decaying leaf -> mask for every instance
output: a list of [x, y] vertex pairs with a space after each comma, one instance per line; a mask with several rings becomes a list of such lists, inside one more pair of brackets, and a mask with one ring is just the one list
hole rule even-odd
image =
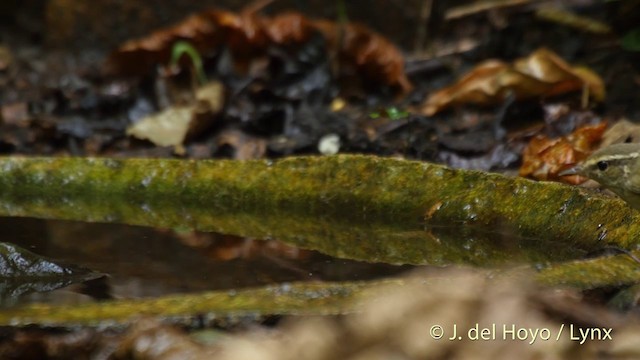
[[257, 159], [262, 158], [265, 156], [267, 148], [267, 140], [262, 138], [257, 137], [246, 134], [236, 129], [230, 129], [220, 133], [216, 139], [216, 145], [219, 149], [225, 147], [229, 147], [232, 151], [232, 158], [239, 160]]
[[29, 110], [27, 102], [15, 102], [17, 103], [7, 104], [0, 106], [0, 120], [2, 124], [13, 125], [17, 126], [26, 127], [29, 125]]
[[365, 26], [358, 24], [348, 24], [343, 28], [344, 36], [340, 39], [340, 25], [330, 21], [318, 20], [313, 23], [324, 35], [332, 46], [340, 45], [339, 52], [344, 64], [355, 67], [360, 75], [376, 82], [398, 88], [404, 93], [410, 91], [412, 87], [404, 72], [404, 61], [401, 52], [388, 40]]
[[[180, 40], [187, 40], [199, 51], [203, 51], [207, 48], [216, 46], [219, 41], [215, 35], [220, 30], [211, 18], [215, 15], [211, 12], [204, 12], [189, 17], [177, 25], [155, 32], [149, 36], [139, 39], [131, 40], [126, 42], [108, 58], [106, 65], [107, 72], [125, 76], [132, 76], [146, 74], [154, 70], [156, 65], [162, 63], [167, 64], [171, 57], [171, 50], [174, 43]], [[223, 14], [214, 13], [222, 17]]]
[[602, 137], [602, 141], [600, 147], [602, 148], [612, 144], [621, 143], [640, 143], [640, 125], [631, 122], [625, 119], [622, 119], [614, 124], [604, 133]]
[[177, 106], [171, 107], [159, 113], [153, 114], [130, 126], [127, 130], [127, 134], [140, 139], [146, 139], [159, 146], [175, 146], [177, 152], [181, 152], [181, 146], [187, 137], [197, 134], [205, 128], [209, 126], [215, 114], [221, 110], [223, 101], [223, 95], [222, 84], [218, 82], [211, 82], [200, 88], [196, 92], [196, 103], [184, 106]]
[[461, 78], [458, 82], [431, 95], [422, 105], [421, 112], [428, 116], [453, 106], [466, 104], [485, 105], [494, 105], [502, 103], [509, 96], [513, 96], [516, 100], [539, 97], [549, 97], [586, 89], [591, 97], [597, 101], [602, 101], [605, 96], [604, 84], [601, 78], [590, 70], [586, 68], [571, 66], [553, 52], [545, 48], [541, 48], [534, 52], [529, 57], [518, 59], [510, 65], [498, 60], [489, 60], [479, 65]]
[[264, 29], [271, 42], [281, 45], [299, 44], [308, 40], [316, 30], [311, 21], [301, 14], [293, 12], [289, 12], [277, 15], [270, 19], [266, 18], [263, 18], [263, 23], [268, 24]]
[[236, 13], [216, 9], [208, 10], [192, 16], [177, 25], [157, 31], [143, 38], [129, 41], [112, 53], [107, 61], [107, 69], [111, 74], [126, 76], [136, 76], [147, 74], [159, 64], [168, 64], [173, 44], [180, 40], [187, 40], [199, 51], [206, 55], [216, 50], [223, 45], [229, 48], [233, 56], [237, 68], [246, 70], [249, 60], [266, 54], [266, 48], [273, 45], [288, 46], [300, 45], [310, 40], [313, 34], [322, 34], [327, 40], [327, 50], [338, 49], [338, 59], [340, 63], [340, 69], [355, 69], [356, 74], [370, 81], [397, 89], [403, 94], [410, 90], [411, 86], [404, 72], [404, 60], [400, 50], [388, 40], [365, 26], [357, 24], [348, 24], [344, 26], [331, 21], [308, 19], [300, 14], [291, 12], [272, 17], [257, 16], [256, 12], [260, 8], [252, 7]]
[[186, 136], [189, 126], [191, 122], [194, 110], [192, 106], [182, 106], [180, 107], [171, 107], [159, 113], [148, 116], [131, 126], [127, 130], [127, 134], [143, 140], [148, 140], [159, 146], [176, 146], [181, 145]]
[[586, 158], [589, 154], [595, 150], [596, 146], [600, 141], [607, 126], [605, 122], [592, 126], [585, 126], [577, 130], [568, 136], [554, 139], [549, 139], [547, 136], [539, 135], [533, 138], [523, 152], [523, 163], [519, 171], [520, 176], [531, 177], [540, 180], [561, 180], [568, 183], [578, 184], [587, 180], [577, 175], [571, 176], [558, 177], [558, 173], [579, 162]]

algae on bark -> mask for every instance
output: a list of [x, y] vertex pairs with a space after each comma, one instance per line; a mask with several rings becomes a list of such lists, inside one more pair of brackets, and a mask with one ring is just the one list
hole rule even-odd
[[147, 316], [189, 324], [199, 316], [207, 321], [225, 323], [274, 315], [334, 315], [352, 312], [358, 300], [373, 295], [373, 291], [381, 285], [404, 284], [404, 280], [380, 280], [371, 282], [335, 283], [296, 283], [276, 285], [252, 289], [218, 291], [195, 294], [172, 295], [153, 299], [133, 299], [70, 305], [58, 305], [36, 304], [0, 310], [0, 326], [23, 326], [33, 324], [44, 326], [73, 326], [77, 325], [102, 326], [126, 324]]
[[[626, 254], [611, 256], [606, 256], [590, 259], [578, 260], [555, 264], [549, 266], [541, 270], [536, 276], [536, 280], [543, 285], [554, 286], [566, 286], [581, 289], [591, 289], [601, 287], [618, 287], [633, 284], [640, 283], [640, 264], [637, 260]], [[638, 252], [634, 255], [637, 259]]]
[[[640, 227], [640, 215], [619, 200], [587, 193], [576, 188], [554, 183], [539, 182], [476, 171], [455, 170], [435, 164], [369, 156], [341, 155], [330, 157], [302, 157], [271, 161], [72, 158], [0, 158], [0, 212], [6, 216], [33, 216], [90, 221], [120, 222], [168, 227], [181, 225], [196, 229], [235, 232], [247, 227], [247, 219], [275, 214], [274, 219], [296, 214], [319, 219], [338, 219], [344, 223], [383, 224], [401, 229], [417, 229], [422, 225], [471, 226], [489, 231], [507, 233], [514, 237], [552, 240], [571, 247], [589, 250], [609, 244], [628, 249], [636, 245]], [[277, 221], [264, 228], [253, 231], [267, 234], [276, 231]], [[233, 221], [235, 216], [243, 217], [241, 224]], [[206, 217], [226, 220], [208, 222]], [[82, 207], [90, 204], [91, 213]]]

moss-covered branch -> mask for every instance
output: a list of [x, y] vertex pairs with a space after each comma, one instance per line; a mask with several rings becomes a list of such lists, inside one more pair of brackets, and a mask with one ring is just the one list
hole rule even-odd
[[277, 285], [251, 289], [220, 291], [192, 294], [174, 295], [151, 299], [133, 299], [94, 303], [67, 305], [55, 305], [37, 304], [0, 310], [0, 326], [23, 326], [33, 324], [44, 326], [66, 326], [79, 325], [102, 326], [125, 324], [145, 316], [149, 316], [189, 324], [199, 316], [207, 320], [225, 323], [274, 315], [318, 315], [343, 314], [352, 311], [357, 300], [374, 295], [373, 291], [381, 285], [404, 284], [403, 280], [380, 280], [371, 282], [333, 283], [298, 283]]
[[288, 226], [282, 226], [282, 219], [315, 219], [320, 225], [325, 220], [345, 224], [383, 224], [383, 228], [404, 231], [422, 229], [422, 224], [453, 226], [468, 225], [478, 229], [508, 236], [494, 235], [496, 242], [527, 240], [530, 244], [543, 239], [539, 251], [552, 242], [562, 248], [591, 250], [610, 244], [626, 248], [634, 247], [640, 237], [640, 215], [619, 200], [607, 198], [559, 184], [538, 182], [475, 171], [455, 170], [433, 164], [376, 157], [343, 155], [334, 157], [305, 157], [271, 161], [206, 161], [142, 159], [32, 158], [0, 158], [0, 214], [125, 223], [170, 227], [177, 226], [245, 235], [293, 238], [304, 247], [304, 237], [293, 233]]
[[627, 254], [621, 254], [613, 256], [606, 256], [590, 259], [573, 261], [551, 265], [541, 270], [536, 276], [536, 280], [542, 284], [552, 286], [567, 286], [580, 289], [591, 289], [601, 287], [617, 287], [631, 284], [640, 283], [640, 263]]

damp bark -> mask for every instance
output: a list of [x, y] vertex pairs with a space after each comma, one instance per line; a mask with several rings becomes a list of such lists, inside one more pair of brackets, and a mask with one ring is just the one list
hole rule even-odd
[[[330, 250], [337, 244], [330, 239], [320, 240], [327, 223], [342, 224], [342, 228], [379, 226], [384, 233], [430, 228], [434, 226], [474, 228], [492, 234], [508, 234], [508, 236], [490, 236], [498, 243], [526, 240], [538, 259], [551, 258], [559, 248], [582, 257], [580, 250], [588, 251], [610, 245], [627, 249], [635, 247], [640, 229], [639, 214], [620, 201], [561, 184], [538, 182], [475, 171], [455, 170], [429, 163], [356, 155], [344, 155], [332, 157], [302, 157], [271, 161], [240, 161], [145, 159], [70, 158], [0, 158], [0, 216], [24, 216], [104, 222], [115, 222], [162, 227], [186, 227], [200, 230], [259, 237], [278, 237], [304, 247], [319, 248], [330, 254], [346, 250]], [[364, 240], [357, 245], [365, 245], [365, 250], [349, 247], [347, 257], [362, 259], [373, 253], [383, 257], [392, 250], [382, 245], [372, 245]], [[420, 263], [420, 253], [409, 253], [382, 261], [395, 263]], [[454, 257], [468, 258], [468, 250], [462, 247]], [[510, 256], [491, 247], [478, 251]], [[300, 231], [315, 229], [309, 236], [301, 236]]]

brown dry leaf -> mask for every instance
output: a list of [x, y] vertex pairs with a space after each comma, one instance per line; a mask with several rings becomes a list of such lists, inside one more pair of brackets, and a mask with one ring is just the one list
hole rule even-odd
[[607, 126], [604, 122], [597, 125], [582, 127], [566, 137], [550, 139], [543, 135], [539, 135], [533, 138], [523, 152], [523, 162], [519, 172], [520, 176], [531, 177], [540, 180], [560, 180], [567, 183], [576, 184], [583, 183], [586, 179], [579, 176], [569, 176], [559, 177], [558, 173], [572, 166], [586, 158], [589, 154], [595, 150], [596, 146], [601, 140]]
[[282, 45], [299, 44], [303, 43], [309, 39], [312, 34], [316, 31], [313, 27], [311, 22], [304, 17], [301, 13], [290, 12], [278, 15], [269, 20], [265, 19], [265, 23], [269, 24], [264, 28], [269, 38], [273, 43]]
[[246, 134], [239, 130], [235, 129], [231, 129], [221, 132], [216, 139], [216, 146], [219, 148], [225, 146], [230, 147], [233, 151], [232, 158], [238, 160], [260, 159], [264, 157], [266, 153], [268, 143], [266, 139], [253, 136]]
[[128, 41], [110, 55], [106, 64], [106, 68], [109, 73], [125, 76], [137, 76], [149, 73], [159, 64], [168, 64], [173, 46], [178, 40], [185, 40], [191, 44], [201, 53], [207, 53], [218, 48], [221, 44], [225, 44], [233, 51], [235, 56], [241, 59], [256, 52], [262, 52], [268, 41], [267, 36], [263, 29], [262, 20], [257, 17], [256, 12], [260, 7], [248, 6], [238, 14], [224, 10], [212, 9], [191, 16], [176, 25], [156, 31], [145, 37]]
[[251, 58], [264, 52], [269, 43], [269, 39], [264, 28], [263, 19], [257, 16], [256, 12], [258, 9], [251, 7], [242, 10], [239, 14], [235, 14], [228, 12], [221, 12], [216, 10], [210, 11], [214, 15], [214, 21], [222, 30], [219, 35], [221, 36], [221, 43], [227, 45], [231, 50], [236, 61], [246, 62]]
[[129, 127], [126, 132], [127, 134], [143, 140], [148, 140], [159, 146], [172, 146], [176, 147], [176, 152], [181, 153], [184, 151], [181, 146], [187, 138], [199, 133], [210, 125], [213, 115], [217, 113], [222, 109], [223, 101], [223, 87], [221, 83], [217, 82], [211, 82], [199, 88], [196, 92], [196, 103], [189, 105], [171, 107], [163, 111], [144, 118]]
[[0, 107], [0, 123], [7, 125], [14, 125], [22, 127], [27, 127], [29, 123], [30, 116], [27, 102], [17, 102], [10, 104], [6, 104]]
[[347, 63], [341, 65], [350, 65], [355, 67], [360, 75], [368, 79], [399, 89], [402, 94], [408, 93], [412, 87], [404, 71], [404, 59], [400, 50], [387, 39], [361, 24], [347, 24], [343, 30], [343, 39], [339, 37], [341, 25], [334, 22], [323, 20], [314, 21], [314, 26], [322, 32], [333, 48], [339, 46], [340, 58]]
[[219, 42], [219, 28], [212, 19], [213, 11], [197, 14], [189, 17], [177, 25], [157, 31], [143, 38], [127, 41], [108, 57], [106, 64], [106, 71], [111, 74], [126, 76], [136, 76], [151, 73], [158, 64], [167, 64], [170, 59], [173, 44], [179, 40], [188, 40], [198, 51], [203, 52], [207, 49], [215, 47]]
[[256, 15], [261, 6], [252, 6], [244, 9], [238, 14], [222, 10], [212, 9], [192, 16], [174, 26], [154, 32], [146, 37], [126, 42], [109, 56], [106, 66], [107, 71], [113, 75], [136, 76], [147, 74], [160, 64], [167, 64], [170, 60], [172, 48], [176, 41], [183, 40], [190, 42], [199, 52], [205, 54], [215, 50], [222, 45], [227, 45], [233, 54], [236, 67], [241, 71], [247, 69], [251, 60], [265, 54], [268, 45], [291, 45], [302, 44], [310, 39], [311, 35], [320, 31], [327, 39], [328, 47], [332, 49], [339, 48], [341, 68], [355, 68], [358, 75], [374, 82], [398, 89], [402, 95], [412, 89], [404, 70], [404, 59], [399, 49], [385, 38], [365, 26], [356, 24], [347, 24], [344, 30], [344, 37], [339, 39], [340, 26], [331, 21], [319, 20], [315, 21], [307, 19], [301, 14], [290, 12], [270, 18]]
[[626, 119], [622, 119], [617, 122], [607, 129], [602, 137], [602, 141], [600, 147], [603, 148], [609, 145], [619, 143], [640, 143], [640, 125], [629, 121]]
[[486, 105], [494, 105], [502, 103], [511, 93], [517, 100], [538, 97], [548, 97], [586, 89], [594, 100], [601, 101], [605, 98], [604, 84], [601, 78], [590, 70], [582, 67], [572, 67], [550, 50], [542, 48], [534, 52], [528, 57], [516, 60], [512, 65], [496, 60], [489, 60], [479, 65], [454, 84], [435, 93], [428, 98], [422, 106], [421, 111], [425, 115], [430, 116], [449, 107], [465, 104]]

